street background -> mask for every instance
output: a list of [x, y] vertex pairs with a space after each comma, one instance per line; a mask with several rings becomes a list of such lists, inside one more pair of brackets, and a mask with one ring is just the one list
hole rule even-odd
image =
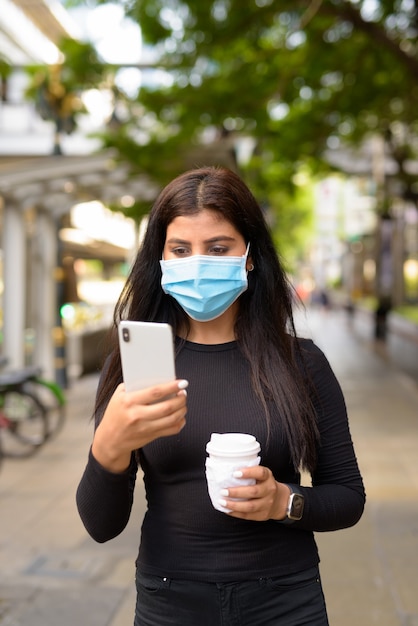
[[[326, 354], [342, 386], [347, 402], [352, 433], [367, 492], [366, 510], [360, 522], [353, 528], [333, 533], [316, 534], [322, 559], [321, 568], [331, 626], [418, 626], [418, 601], [417, 584], [418, 562], [418, 345], [413, 340], [388, 337], [387, 344], [373, 341], [373, 320], [357, 312], [351, 319], [344, 310], [318, 309], [297, 316], [301, 334], [312, 336]], [[94, 374], [79, 379], [68, 391], [68, 418], [62, 432], [31, 459], [16, 461], [6, 460], [0, 471], [0, 625], [8, 626], [132, 626], [134, 610], [134, 566], [144, 505], [142, 485], [138, 483], [134, 508], [129, 525], [120, 537], [106, 544], [98, 545], [87, 536], [76, 511], [75, 492], [85, 464], [92, 435], [91, 413], [98, 376]]]

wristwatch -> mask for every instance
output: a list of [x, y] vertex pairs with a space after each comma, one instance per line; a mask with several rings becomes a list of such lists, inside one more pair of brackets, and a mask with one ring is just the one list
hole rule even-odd
[[304, 497], [297, 487], [292, 485], [286, 484], [290, 490], [290, 493], [286, 511], [286, 516], [283, 520], [279, 520], [280, 523], [285, 524], [290, 524], [301, 519], [303, 514], [304, 506]]

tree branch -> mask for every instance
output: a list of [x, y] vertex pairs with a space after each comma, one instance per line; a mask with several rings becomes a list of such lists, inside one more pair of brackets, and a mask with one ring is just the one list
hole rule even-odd
[[415, 80], [418, 75], [418, 60], [407, 53], [400, 47], [396, 41], [390, 38], [384, 30], [377, 23], [364, 20], [359, 12], [351, 2], [344, 1], [338, 4], [334, 4], [330, 2], [322, 3], [319, 9], [320, 12], [333, 15], [338, 16], [352, 23], [354, 27], [361, 30], [392, 53], [412, 75]]

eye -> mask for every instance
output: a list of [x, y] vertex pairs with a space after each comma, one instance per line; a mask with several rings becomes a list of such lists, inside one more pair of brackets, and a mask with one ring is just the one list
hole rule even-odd
[[186, 256], [190, 254], [190, 250], [186, 247], [184, 246], [177, 246], [169, 250], [171, 253], [177, 256]]
[[217, 244], [212, 246], [211, 247], [209, 250], [209, 253], [215, 255], [222, 255], [227, 253], [228, 252], [228, 248], [225, 246], [220, 245]]

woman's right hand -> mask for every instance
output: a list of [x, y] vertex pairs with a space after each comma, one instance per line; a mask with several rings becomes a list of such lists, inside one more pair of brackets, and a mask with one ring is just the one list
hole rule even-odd
[[187, 394], [186, 389], [188, 382], [184, 380], [177, 380], [172, 382], [163, 384], [133, 392], [126, 392], [123, 383], [118, 386], [109, 402], [102, 419], [95, 432], [92, 447], [92, 453], [96, 460], [107, 470], [117, 473], [125, 471], [129, 467], [132, 451], [140, 448], [158, 438], [178, 434], [185, 424]]

